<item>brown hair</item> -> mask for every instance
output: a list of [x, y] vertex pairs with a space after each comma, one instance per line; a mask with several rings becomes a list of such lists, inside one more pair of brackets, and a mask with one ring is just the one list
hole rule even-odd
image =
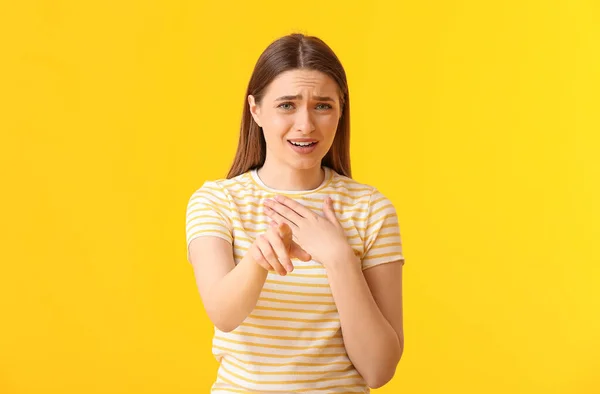
[[331, 148], [322, 160], [322, 165], [331, 168], [338, 173], [351, 178], [350, 151], [350, 119], [348, 86], [344, 68], [332, 49], [319, 38], [298, 33], [294, 33], [278, 39], [270, 44], [264, 51], [258, 59], [248, 85], [244, 101], [244, 107], [237, 150], [227, 178], [231, 178], [263, 165], [266, 157], [266, 143], [262, 130], [254, 120], [251, 114], [247, 100], [249, 95], [254, 95], [256, 104], [260, 104], [264, 96], [266, 87], [282, 72], [295, 69], [305, 69], [321, 71], [338, 83], [342, 113]]

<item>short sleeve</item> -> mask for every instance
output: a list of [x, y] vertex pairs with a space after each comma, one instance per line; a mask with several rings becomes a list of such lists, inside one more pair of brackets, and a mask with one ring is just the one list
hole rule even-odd
[[213, 181], [206, 181], [201, 187], [193, 193], [188, 202], [186, 213], [186, 223], [187, 257], [190, 261], [189, 246], [192, 240], [201, 236], [215, 236], [226, 240], [231, 243], [233, 242], [232, 229], [229, 204], [227, 196], [223, 188]]
[[399, 260], [404, 266], [404, 259], [398, 219], [396, 210], [392, 202], [379, 191], [374, 189], [370, 199], [365, 231], [365, 252], [362, 259], [362, 268], [363, 270], [374, 266]]

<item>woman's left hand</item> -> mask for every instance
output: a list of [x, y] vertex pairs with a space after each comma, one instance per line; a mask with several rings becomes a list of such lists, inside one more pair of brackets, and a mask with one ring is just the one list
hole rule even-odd
[[271, 219], [277, 223], [285, 222], [292, 228], [292, 232], [299, 245], [311, 255], [313, 259], [321, 263], [326, 267], [353, 253], [351, 246], [347, 242], [345, 232], [335, 215], [331, 198], [325, 197], [323, 207], [324, 217], [317, 214], [300, 203], [285, 196], [278, 195], [273, 199], [265, 199], [265, 212]]

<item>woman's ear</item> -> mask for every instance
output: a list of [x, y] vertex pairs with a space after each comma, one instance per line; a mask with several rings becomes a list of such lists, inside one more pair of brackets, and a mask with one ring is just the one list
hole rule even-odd
[[261, 126], [259, 115], [260, 117], [260, 109], [258, 105], [256, 104], [255, 99], [253, 95], [249, 95], [248, 98], [248, 102], [250, 111], [253, 118], [260, 128]]

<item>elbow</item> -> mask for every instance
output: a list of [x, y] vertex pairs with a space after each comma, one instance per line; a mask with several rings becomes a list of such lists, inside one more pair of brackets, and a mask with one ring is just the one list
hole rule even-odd
[[220, 316], [217, 315], [210, 318], [216, 328], [217, 329], [222, 332], [227, 333], [232, 331], [236, 329], [239, 325], [238, 323], [234, 322], [233, 322], [229, 319], [224, 319]]
[[223, 314], [222, 311], [217, 311], [219, 310], [214, 311], [207, 308], [207, 313], [209, 317], [215, 328], [222, 332], [227, 333], [232, 331], [236, 329], [240, 324], [234, 321], [230, 317]]
[[[400, 347], [398, 352], [394, 352], [394, 354], [386, 365], [379, 365], [366, 373], [364, 376], [365, 381], [370, 388], [375, 389], [380, 388], [386, 384], [391, 381], [395, 374], [397, 366], [402, 356], [403, 350], [403, 342]], [[373, 365], [377, 365], [375, 362]]]
[[213, 323], [218, 330], [222, 332], [227, 333], [232, 331], [237, 328], [237, 326], [230, 324], [213, 322]]
[[374, 371], [369, 375], [365, 376], [365, 380], [368, 386], [373, 389], [376, 389], [381, 387], [388, 383], [393, 377], [395, 374], [396, 367], [395, 369], [395, 365], [393, 368], [388, 368], [386, 369], [382, 368], [376, 371]]

